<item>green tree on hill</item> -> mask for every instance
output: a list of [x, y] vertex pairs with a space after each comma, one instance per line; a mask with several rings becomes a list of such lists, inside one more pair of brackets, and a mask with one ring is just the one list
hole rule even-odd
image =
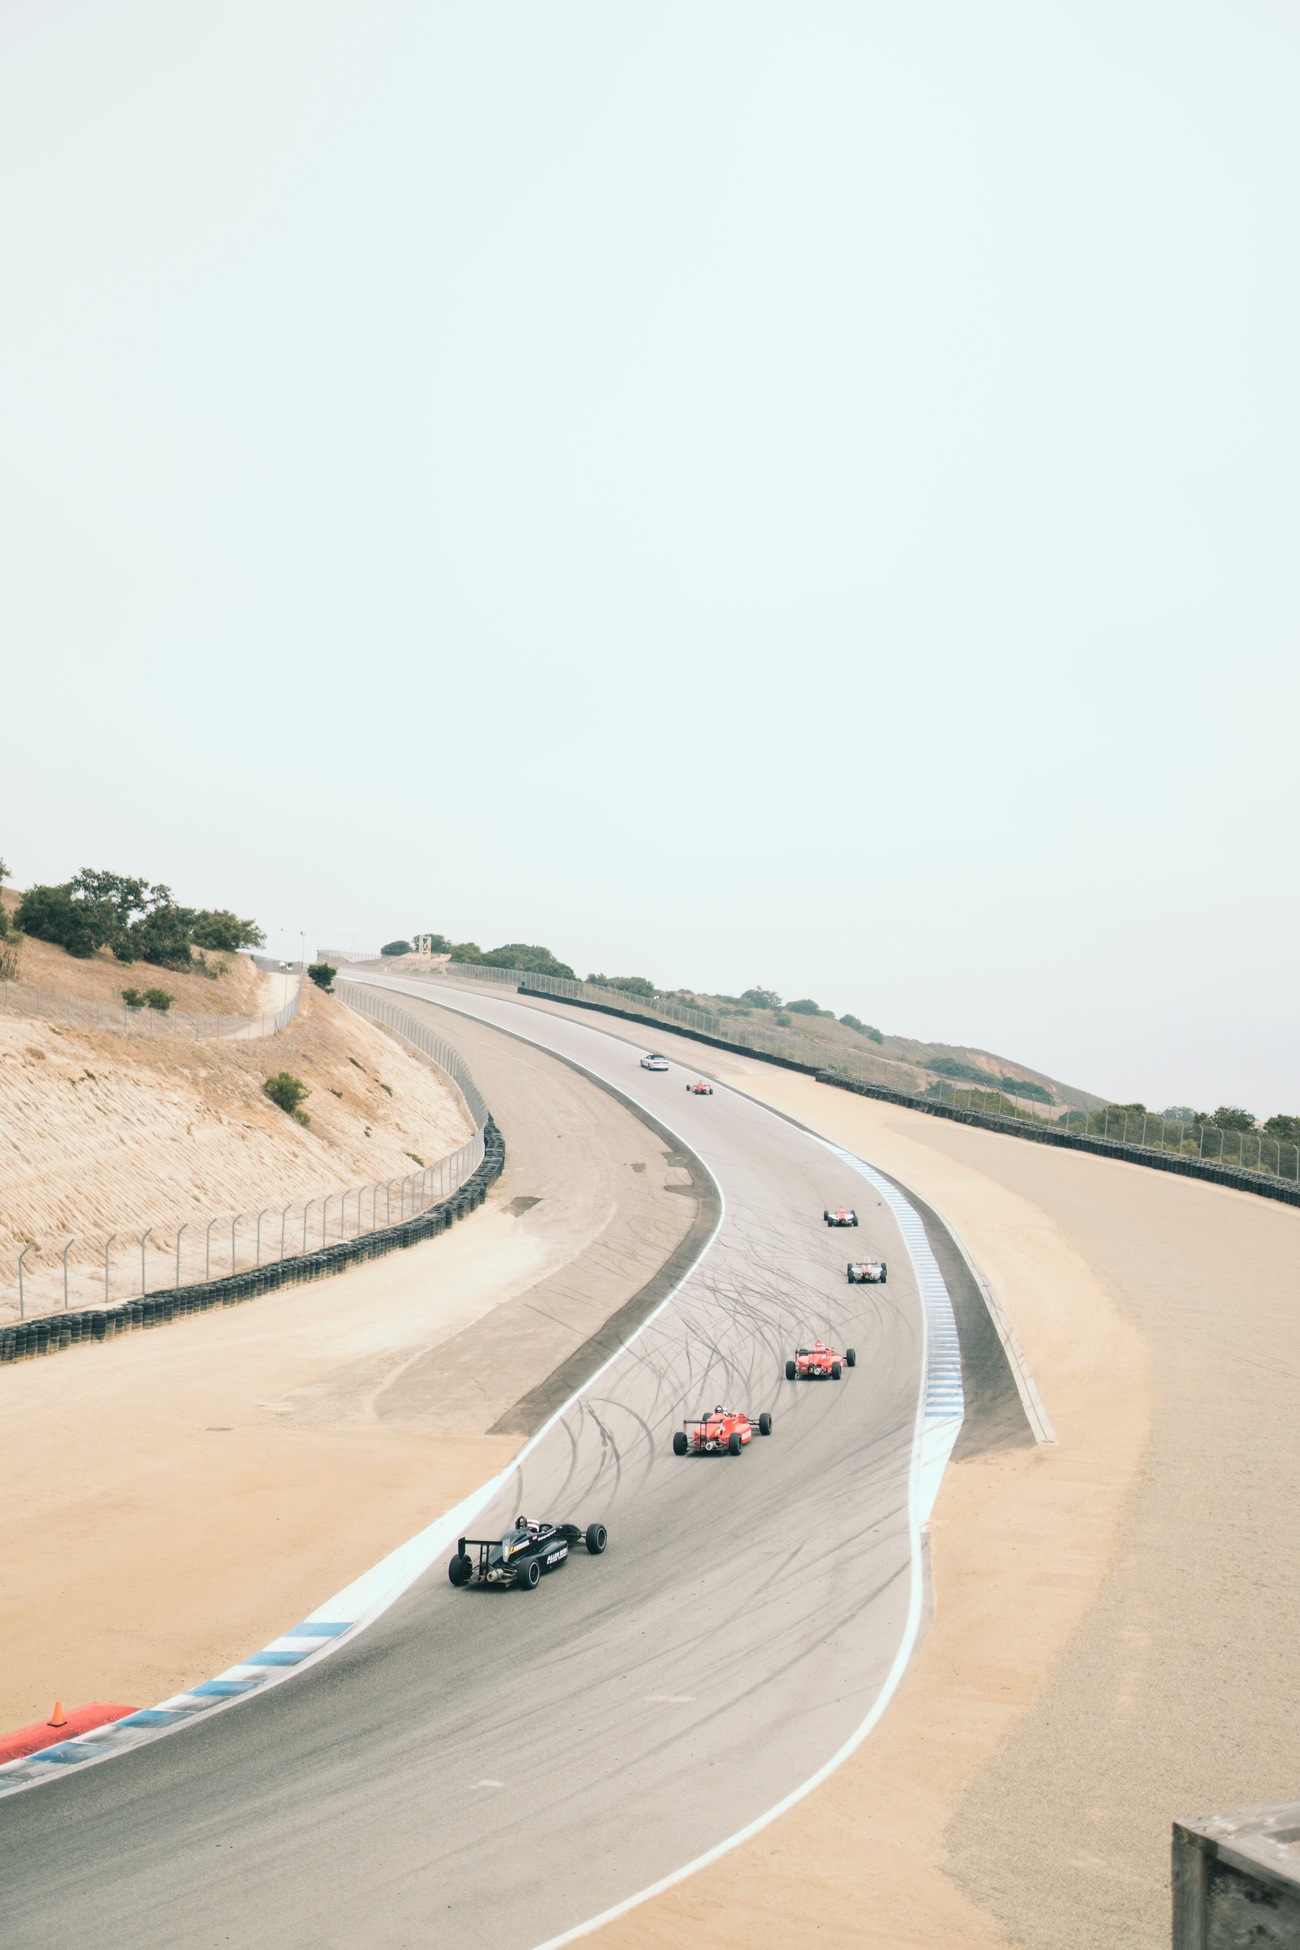
[[505, 944], [478, 957], [483, 965], [517, 969], [523, 972], [576, 980], [575, 972], [569, 965], [562, 962], [545, 946], [515, 942]]
[[88, 958], [107, 946], [121, 963], [143, 962], [180, 971], [192, 964], [194, 946], [225, 952], [262, 944], [264, 936], [252, 920], [242, 919], [229, 910], [194, 910], [177, 904], [168, 886], [103, 870], [84, 869], [65, 884], [33, 886], [26, 891], [18, 911], [18, 925], [30, 935], [59, 945], [76, 958]]

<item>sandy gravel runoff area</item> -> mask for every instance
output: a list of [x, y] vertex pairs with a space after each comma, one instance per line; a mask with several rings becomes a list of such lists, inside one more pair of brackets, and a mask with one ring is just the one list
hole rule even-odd
[[610, 1950], [658, 1950], [715, 1928], [760, 1950], [802, 1944], [1078, 1950], [1150, 1950], [1169, 1941], [1169, 1823], [1179, 1815], [1296, 1797], [1300, 1567], [1295, 1516], [1300, 1488], [1300, 1310], [1296, 1303], [1300, 1211], [1259, 1198], [1081, 1154], [1063, 1153], [858, 1097], [759, 1064], [701, 1051], [704, 1067], [854, 1149], [913, 1187], [958, 1228], [1005, 1304], [1060, 1439], [1059, 1446], [1010, 1451], [950, 1466], [931, 1525], [935, 1619], [897, 1699], [875, 1733], [829, 1781], [748, 1843], [598, 1934]]
[[507, 1169], [484, 1207], [445, 1236], [340, 1275], [163, 1328], [0, 1368], [0, 1731], [46, 1718], [55, 1699], [149, 1705], [225, 1668], [298, 1620], [504, 1465], [524, 1437], [491, 1429], [659, 1268], [691, 1227], [696, 1203], [656, 1136], [606, 1094], [561, 1065], [468, 1025], [460, 1043], [507, 1139]]
[[[930, 1530], [935, 1618], [898, 1696], [872, 1737], [829, 1780], [750, 1841], [599, 1933], [611, 1950], [654, 1950], [720, 1932], [760, 1950], [803, 1944], [925, 1946], [925, 1950], [1147, 1950], [1168, 1940], [1168, 1842], [1172, 1818], [1297, 1794], [1300, 1430], [1295, 1404], [1300, 1362], [1300, 1211], [1222, 1188], [948, 1123], [664, 1035], [656, 1043], [850, 1147], [912, 1187], [957, 1229], [990, 1278], [1023, 1346], [1060, 1443], [972, 1457], [949, 1468]], [[644, 1126], [569, 1069], [463, 1019], [454, 1030], [508, 1138], [508, 1172], [484, 1210], [447, 1237], [333, 1280], [163, 1330], [0, 1371], [0, 1596], [6, 1657], [0, 1669], [0, 1728], [43, 1717], [55, 1697], [150, 1703], [263, 1643], [503, 1463], [519, 1444], [507, 1411], [659, 1266], [687, 1231], [695, 1208], [679, 1172]]]

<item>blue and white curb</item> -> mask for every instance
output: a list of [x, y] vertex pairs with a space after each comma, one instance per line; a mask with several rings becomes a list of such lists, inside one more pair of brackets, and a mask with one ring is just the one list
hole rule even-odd
[[366, 1629], [453, 1545], [563, 1416], [673, 1302], [712, 1247], [725, 1217], [725, 1197], [714, 1179], [719, 1214], [713, 1230], [675, 1286], [599, 1369], [543, 1423], [501, 1471], [321, 1606], [306, 1619], [239, 1664], [181, 1694], [81, 1736], [0, 1766], [0, 1798], [58, 1778], [62, 1770], [107, 1760], [260, 1695], [324, 1657]]
[[959, 1336], [949, 1291], [932, 1249], [921, 1217], [904, 1194], [888, 1179], [850, 1151], [823, 1138], [826, 1148], [870, 1183], [894, 1216], [916, 1275], [922, 1310], [924, 1371], [918, 1452], [918, 1507], [922, 1523], [928, 1521], [966, 1413]]

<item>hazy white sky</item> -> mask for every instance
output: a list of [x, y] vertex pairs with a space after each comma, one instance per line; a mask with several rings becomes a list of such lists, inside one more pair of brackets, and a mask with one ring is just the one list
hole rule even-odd
[[169, 881], [185, 900], [234, 905], [295, 939], [359, 946], [425, 926], [481, 941], [541, 940], [578, 966], [734, 991], [758, 980], [910, 1034], [977, 1043], [1115, 1097], [1300, 1110], [1295, 874], [1300, 366], [1300, 13], [1282, 0], [1024, 0], [548, 6], [9, 0], [0, 9], [0, 539], [5, 661], [0, 848], [21, 884], [97, 864]]

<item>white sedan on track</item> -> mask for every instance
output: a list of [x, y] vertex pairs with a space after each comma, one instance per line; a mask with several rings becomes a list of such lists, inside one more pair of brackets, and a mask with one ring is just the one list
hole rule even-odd
[[640, 1065], [641, 1069], [657, 1072], [667, 1072], [670, 1066], [667, 1059], [656, 1053], [648, 1053], [641, 1058]]

